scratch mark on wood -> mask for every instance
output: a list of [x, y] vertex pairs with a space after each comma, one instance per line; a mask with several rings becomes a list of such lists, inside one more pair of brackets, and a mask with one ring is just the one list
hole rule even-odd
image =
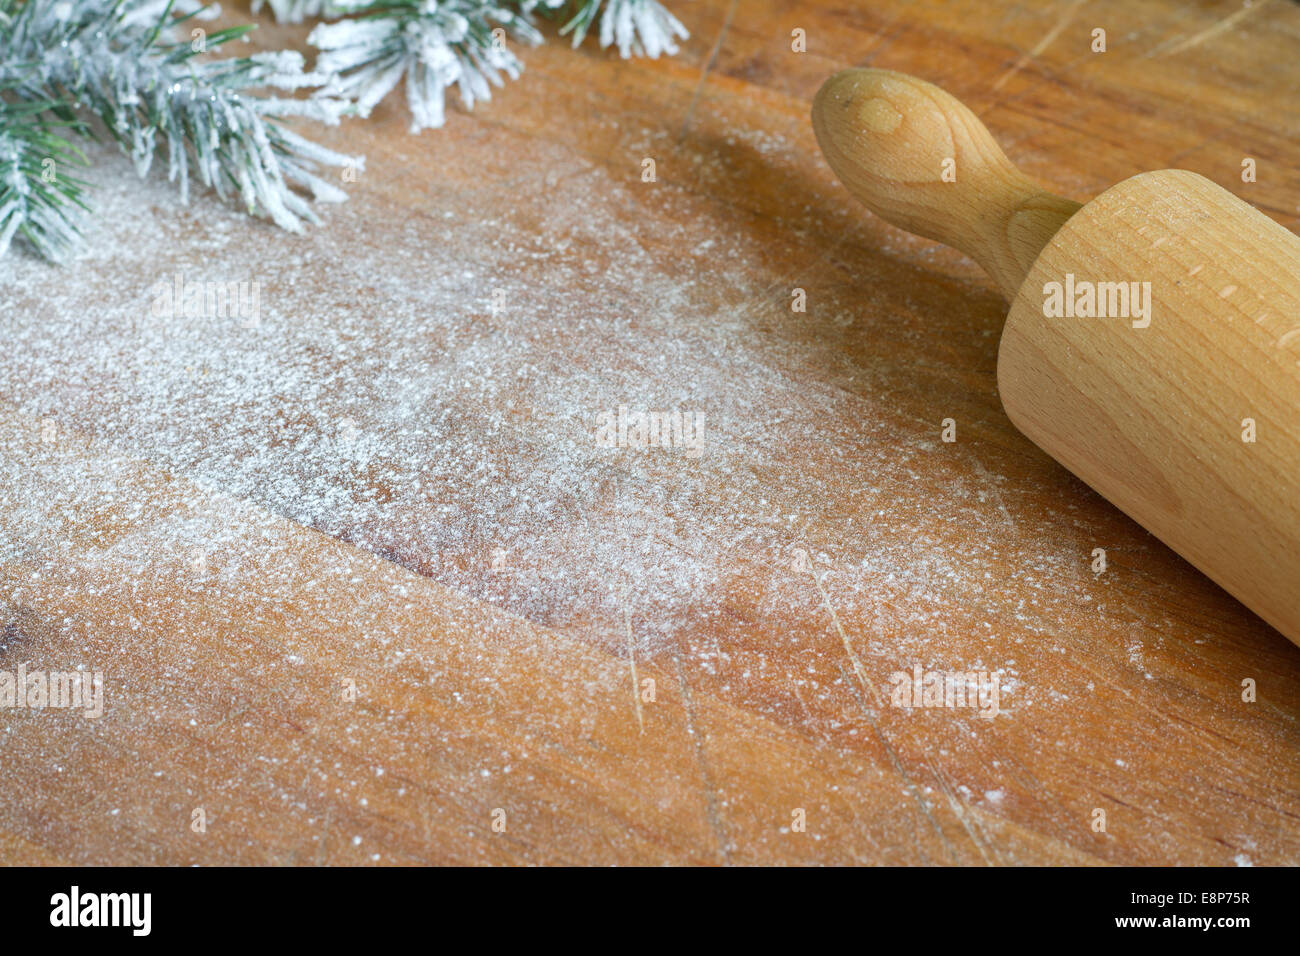
[[823, 586], [814, 569], [810, 566], [809, 572], [831, 617], [834, 626], [841, 639], [844, 648], [859, 681], [877, 707], [883, 706], [875, 689], [874, 685], [866, 674], [860, 659], [854, 650], [844, 630]]
[[315, 863], [317, 867], [324, 865], [327, 842], [329, 834], [332, 817], [332, 810], [327, 808], [325, 814], [322, 831], [320, 836]]
[[986, 851], [986, 844], [988, 849], [993, 849], [985, 833], [983, 841], [970, 824], [975, 822], [975, 828], [979, 829], [978, 821], [969, 820], [965, 808], [964, 802], [959, 799], [953, 790], [948, 780], [940, 768], [936, 767], [927, 756], [926, 763], [937, 781], [948, 802], [950, 809], [961, 824], [987, 866], [994, 866], [995, 864]]
[[624, 620], [627, 638], [628, 653], [631, 675], [633, 701], [640, 734], [644, 736], [645, 730], [639, 690], [639, 683], [636, 665], [634, 644], [632, 631], [630, 623], [630, 614], [625, 604], [624, 611]]
[[1021, 56], [1013, 66], [999, 77], [991, 86], [991, 92], [997, 92], [1026, 65], [1044, 52], [1047, 48], [1073, 20], [1075, 14], [1082, 5], [1083, 0], [1075, 0], [1063, 12], [1051, 29], [1027, 52]]
[[731, 0], [728, 6], [719, 35], [711, 49], [702, 69], [700, 79], [693, 93], [679, 131], [678, 138], [679, 143], [684, 139], [688, 131], [697, 104], [709, 74], [716, 61], [739, 0]]
[[[957, 859], [954, 847], [934, 818], [927, 802], [878, 724], [865, 699], [860, 699], [860, 706], [877, 739], [881, 744], [895, 769], [913, 797], [924, 816], [938, 835], [953, 859]], [[825, 590], [816, 574], [815, 570], [810, 567], [810, 573], [835, 626], [857, 677], [860, 686], [878, 706], [882, 706], [874, 685], [866, 674], [860, 659], [852, 647]]]
[[698, 724], [691, 688], [686, 679], [679, 648], [674, 644], [672, 655], [685, 706], [687, 719], [687, 729], [694, 743], [697, 763], [701, 775], [706, 811], [706, 816], [717, 841], [718, 849], [725, 863], [730, 863], [730, 855], [725, 828], [718, 811], [715, 786], [704, 749], [702, 732]]
[[[841, 665], [840, 670], [847, 684], [856, 698], [860, 708], [878, 741], [882, 746], [894, 770], [899, 776], [925, 819], [938, 836], [953, 861], [957, 862], [958, 858], [952, 843], [932, 815], [930, 808], [922, 793], [906, 770], [896, 752], [884, 735], [861, 692], [861, 688], [852, 681]], [[922, 844], [913, 832], [913, 842], [918, 854], [930, 862]]]
[[1261, 2], [1243, 6], [1235, 12], [1206, 28], [1181, 41], [1173, 40], [1159, 45], [1145, 55], [1146, 59], [1172, 56], [1193, 48], [1230, 30], [1247, 17], [1259, 11], [1269, 4], [1272, 0], [1261, 0]]
[[982, 479], [987, 485], [1008, 529], [1014, 531], [1016, 527], [1011, 514], [996, 484], [996, 477], [984, 467], [982, 463], [972, 455], [971, 460], [974, 468]]

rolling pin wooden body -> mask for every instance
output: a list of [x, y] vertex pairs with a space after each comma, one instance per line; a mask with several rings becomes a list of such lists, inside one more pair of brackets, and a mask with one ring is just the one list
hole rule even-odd
[[1218, 186], [1191, 171], [1147, 172], [1120, 183], [1083, 206], [1049, 194], [1015, 170], [974, 115], [944, 91], [912, 77], [880, 70], [852, 70], [829, 79], [814, 105], [814, 127], [829, 162], [851, 191], [869, 207], [893, 223], [957, 247], [983, 265], [1012, 302], [998, 356], [998, 388], [1007, 416], [1030, 439], [1293, 641], [1300, 645], [1300, 239]]

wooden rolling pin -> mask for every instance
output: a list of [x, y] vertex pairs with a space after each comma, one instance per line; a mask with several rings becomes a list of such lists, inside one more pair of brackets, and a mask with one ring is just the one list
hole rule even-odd
[[1011, 303], [999, 349], [997, 380], [1002, 403], [1011, 421], [1035, 443], [1298, 645], [1300, 641], [1300, 239], [1209, 180], [1189, 171], [1146, 172], [1115, 185], [1083, 206], [1047, 192], [1014, 168], [976, 116], [948, 93], [913, 76], [865, 68], [839, 73], [821, 87], [813, 107], [813, 127], [828, 162], [851, 192], [875, 213], [898, 226], [957, 248], [982, 265]]

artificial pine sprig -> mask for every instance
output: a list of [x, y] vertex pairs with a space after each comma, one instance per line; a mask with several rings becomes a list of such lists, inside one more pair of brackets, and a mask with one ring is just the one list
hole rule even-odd
[[363, 117], [405, 78], [412, 132], [444, 124], [446, 94], [451, 87], [457, 87], [465, 108], [490, 97], [491, 88], [520, 75], [522, 63], [506, 44], [506, 37], [533, 46], [543, 41], [530, 16], [536, 12], [561, 18], [561, 34], [571, 34], [576, 47], [598, 21], [601, 47], [617, 46], [622, 56], [676, 54], [676, 40], [690, 36], [683, 25], [656, 0], [265, 0], [278, 19], [291, 23], [315, 16], [334, 21], [318, 25], [308, 41], [322, 51], [316, 70], [339, 75], [330, 92], [351, 99]]
[[[333, 125], [350, 106], [341, 98], [319, 95], [298, 99], [254, 93], [266, 89], [290, 91], [321, 86], [327, 77], [305, 71], [302, 57], [294, 52], [261, 53], [239, 58], [210, 59], [199, 56], [244, 33], [246, 27], [222, 31], [192, 42], [178, 38], [177, 28], [201, 8], [186, 1], [179, 16], [172, 16], [174, 2], [110, 0], [0, 0], [0, 85], [10, 102], [45, 103], [45, 109], [24, 113], [25, 123], [37, 126], [46, 148], [68, 150], [67, 132], [84, 132], [84, 126], [63, 127], [71, 109], [96, 117], [130, 157], [141, 177], [147, 174], [157, 152], [166, 156], [169, 179], [178, 183], [184, 202], [193, 176], [222, 195], [238, 194], [250, 212], [265, 212], [282, 228], [297, 231], [318, 219], [309, 202], [292, 187], [306, 186], [316, 200], [339, 201], [346, 195], [318, 175], [319, 166], [361, 166], [361, 160], [320, 147], [280, 124], [283, 117], [301, 117]], [[10, 184], [15, 196], [50, 192], [30, 178], [31, 167], [10, 164], [9, 171], [24, 169], [22, 186]], [[34, 139], [0, 117], [0, 134], [12, 142]], [[29, 203], [11, 211], [10, 216], [30, 216], [40, 207]], [[43, 234], [30, 219], [31, 233], [20, 224], [11, 229], [27, 237]], [[37, 251], [49, 256], [56, 249], [50, 242], [32, 242]]]
[[7, 102], [0, 92], [0, 258], [7, 251], [15, 234], [20, 234], [40, 254], [52, 260], [62, 260], [75, 246], [88, 209], [83, 198], [85, 184], [67, 171], [84, 163], [84, 155], [60, 132], [79, 130], [77, 121], [43, 118], [41, 114], [67, 113], [67, 105], [53, 101]]
[[404, 0], [382, 3], [341, 1], [330, 5], [360, 15], [356, 18], [316, 26], [308, 41], [322, 51], [316, 69], [337, 76], [328, 91], [353, 101], [363, 117], [405, 77], [412, 132], [443, 125], [445, 90], [456, 84], [467, 109], [476, 101], [490, 98], [490, 87], [503, 85], [502, 74], [515, 79], [523, 66], [504, 41], [507, 33], [532, 45], [541, 41], [541, 36], [516, 4], [486, 0]]
[[581, 0], [571, 19], [560, 29], [562, 34], [573, 33], [573, 43], [575, 47], [581, 43], [600, 13], [600, 44], [603, 49], [616, 44], [623, 59], [640, 54], [656, 59], [660, 54], [675, 55], [678, 51], [676, 39], [689, 39], [689, 33], [679, 20], [655, 0]]
[[[216, 14], [203, 0], [0, 0], [0, 256], [18, 235], [41, 255], [57, 259], [74, 248], [84, 219], [84, 184], [65, 173], [81, 157], [72, 139], [90, 134], [82, 118], [96, 118], [145, 176], [160, 153], [185, 202], [192, 177], [223, 195], [237, 194], [251, 213], [262, 213], [292, 232], [319, 218], [297, 187], [305, 187], [315, 200], [338, 201], [347, 197], [319, 174], [320, 167], [361, 167], [363, 161], [323, 148], [282, 125], [282, 118], [297, 117], [333, 125], [346, 113], [366, 114], [404, 78], [414, 130], [443, 125], [447, 89], [456, 86], [467, 108], [523, 69], [505, 37], [535, 46], [543, 39], [531, 20], [535, 12], [558, 18], [576, 47], [598, 22], [601, 47], [617, 45], [621, 56], [673, 54], [688, 31], [656, 0], [267, 0], [278, 19], [293, 22], [314, 16], [334, 21], [317, 26], [309, 39], [321, 51], [315, 71], [307, 71], [299, 53], [274, 52], [221, 60], [204, 56], [249, 30], [240, 26], [187, 41], [180, 29], [195, 16]], [[264, 91], [314, 91], [307, 97], [280, 97]]]

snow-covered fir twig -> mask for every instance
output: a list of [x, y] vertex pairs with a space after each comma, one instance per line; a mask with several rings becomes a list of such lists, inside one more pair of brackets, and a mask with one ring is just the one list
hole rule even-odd
[[679, 20], [655, 0], [581, 0], [573, 16], [562, 29], [562, 33], [572, 32], [574, 47], [580, 44], [599, 15], [600, 19], [599, 39], [602, 49], [616, 44], [623, 58], [641, 54], [656, 59], [660, 54], [675, 55], [678, 51], [676, 39], [689, 39], [689, 33]]
[[343, 0], [330, 6], [347, 8], [360, 16], [315, 27], [308, 41], [322, 51], [316, 65], [319, 71], [338, 76], [328, 91], [352, 100], [363, 117], [405, 77], [412, 131], [443, 125], [446, 89], [456, 85], [466, 107], [490, 96], [490, 87], [503, 85], [502, 74], [516, 79], [523, 67], [506, 42], [508, 35], [534, 45], [542, 38], [517, 3], [488, 0], [406, 0], [397, 3], [367, 4]]
[[[300, 117], [335, 125], [349, 104], [336, 97], [316, 95], [301, 99], [254, 93], [260, 89], [291, 91], [322, 86], [325, 76], [305, 71], [302, 56], [293, 52], [261, 53], [239, 58], [215, 59], [200, 56], [245, 33], [245, 27], [183, 37], [179, 33], [199, 8], [192, 0], [177, 3], [161, 0], [0, 0], [0, 91], [0, 98], [10, 105], [43, 103], [63, 106], [19, 113], [37, 129], [51, 155], [69, 155], [66, 133], [83, 127], [57, 127], [71, 118], [70, 106], [99, 120], [145, 176], [159, 151], [166, 157], [169, 178], [177, 183], [185, 201], [192, 176], [224, 196], [235, 192], [251, 212], [265, 212], [281, 227], [296, 231], [318, 219], [309, 202], [292, 187], [305, 185], [317, 200], [339, 201], [345, 194], [317, 174], [320, 166], [360, 165], [361, 161], [316, 145], [280, 123], [283, 117]], [[9, 208], [8, 235], [23, 234], [42, 255], [56, 254], [75, 233], [75, 220], [69, 217], [61, 230], [37, 202]], [[33, 179], [19, 152], [6, 166], [10, 198], [50, 195], [50, 190]], [[0, 135], [11, 158], [24, 137], [10, 113], [0, 119]]]
[[517, 78], [523, 65], [508, 45], [508, 38], [533, 46], [543, 39], [530, 18], [535, 12], [561, 18], [561, 34], [571, 34], [576, 47], [598, 21], [601, 46], [617, 45], [621, 56], [675, 54], [677, 40], [689, 37], [685, 27], [656, 0], [351, 0], [265, 0], [279, 19], [292, 22], [318, 16], [336, 21], [317, 26], [308, 40], [322, 52], [316, 69], [340, 76], [330, 91], [353, 100], [363, 117], [404, 78], [414, 132], [444, 124], [446, 92], [455, 85], [466, 108], [490, 96], [491, 87], [502, 85], [503, 77]]
[[21, 234], [36, 251], [52, 260], [61, 260], [74, 247], [87, 211], [83, 198], [84, 184], [67, 171], [85, 162], [80, 153], [62, 134], [71, 123], [54, 119], [42, 118], [42, 114], [66, 111], [67, 104], [49, 101], [9, 103], [0, 98], [0, 257], [8, 250], [15, 234]]
[[[184, 201], [193, 178], [224, 196], [237, 193], [251, 213], [264, 213], [289, 231], [318, 220], [310, 203], [295, 187], [305, 187], [316, 200], [339, 201], [346, 196], [321, 176], [320, 167], [361, 166], [361, 160], [323, 148], [282, 125], [282, 118], [299, 117], [334, 125], [345, 112], [365, 115], [404, 79], [414, 130], [443, 125], [447, 90], [455, 86], [467, 108], [523, 69], [508, 41], [533, 45], [543, 41], [532, 17], [539, 14], [556, 19], [576, 47], [597, 25], [601, 47], [616, 46], [622, 56], [674, 54], [687, 29], [656, 0], [253, 0], [254, 12], [265, 2], [280, 21], [324, 18], [309, 38], [320, 51], [315, 70], [307, 71], [299, 53], [273, 52], [235, 58], [210, 58], [224, 43], [242, 36], [248, 28], [221, 29], [208, 35], [193, 28], [196, 18], [211, 18], [217, 11], [200, 0], [0, 0], [0, 256], [18, 236], [43, 255], [56, 259], [74, 248], [84, 216], [84, 185], [66, 172], [80, 156], [71, 140], [88, 134], [82, 118], [94, 118], [119, 143], [143, 177], [161, 153]], [[267, 91], [314, 91], [307, 97], [281, 97]]]

